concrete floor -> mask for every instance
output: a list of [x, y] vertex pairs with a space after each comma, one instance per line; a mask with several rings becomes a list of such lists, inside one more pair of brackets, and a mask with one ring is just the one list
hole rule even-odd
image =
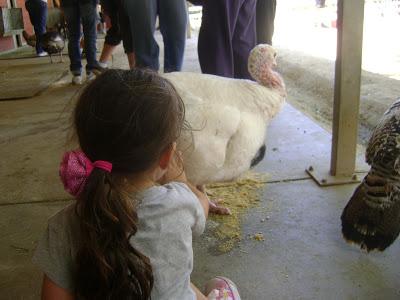
[[[274, 119], [268, 131], [267, 150], [266, 158], [257, 168], [257, 172], [266, 172], [272, 175], [263, 192], [262, 200], [258, 207], [249, 210], [242, 220], [242, 240], [234, 250], [227, 254], [215, 255], [212, 235], [209, 230], [195, 245], [195, 268], [193, 279], [200, 283], [215, 275], [222, 274], [237, 282], [243, 299], [400, 299], [400, 265], [396, 258], [400, 251], [400, 242], [396, 241], [386, 252], [367, 254], [348, 244], [342, 239], [340, 223], [341, 212], [355, 188], [355, 184], [321, 188], [305, 175], [304, 169], [311, 164], [317, 169], [329, 167], [330, 143], [330, 134], [287, 104], [282, 112]], [[260, 232], [264, 233], [265, 241], [257, 241], [247, 236]], [[360, 163], [358, 168], [365, 169], [365, 165]], [[264, 223], [260, 221], [269, 217]]]
[[[242, 230], [242, 241], [229, 253], [221, 254], [214, 251], [215, 241], [209, 230], [194, 244], [195, 262], [193, 281], [199, 286], [216, 275], [225, 275], [236, 282], [244, 299], [400, 299], [400, 267], [396, 257], [400, 252], [400, 242], [396, 241], [386, 252], [367, 254], [343, 242], [340, 230], [340, 214], [356, 185], [349, 185], [321, 188], [305, 175], [304, 169], [310, 165], [323, 170], [328, 170], [330, 150], [330, 134], [288, 104], [272, 123], [268, 131], [267, 146], [268, 151], [265, 160], [257, 167], [257, 171], [271, 174], [270, 182], [265, 185], [261, 202], [243, 217]], [[69, 131], [70, 111], [79, 88], [68, 85], [71, 77], [65, 76], [36, 97], [26, 100], [0, 102], [0, 165], [0, 299], [39, 299], [41, 274], [30, 262], [35, 244], [45, 227], [47, 218], [70, 202], [70, 198], [62, 189], [57, 173], [59, 160], [64, 150], [70, 146], [66, 141]], [[198, 71], [194, 39], [188, 41], [185, 63], [185, 70]], [[114, 57], [114, 66], [126, 68], [126, 60], [120, 48]], [[246, 236], [261, 231], [265, 237], [265, 241], [256, 241]], [[360, 153], [359, 170], [365, 169]], [[269, 218], [266, 222], [260, 222], [267, 214]], [[0, 61], [0, 72], [5, 63]], [[8, 67], [14, 61], [6, 61]]]

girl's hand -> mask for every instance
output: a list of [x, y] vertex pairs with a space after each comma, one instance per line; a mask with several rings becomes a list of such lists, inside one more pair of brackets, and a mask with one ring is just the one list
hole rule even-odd
[[185, 174], [184, 170], [182, 152], [178, 151], [174, 151], [173, 155], [171, 159], [166, 172], [161, 178], [158, 183], [162, 185], [174, 181], [185, 183], [191, 190], [195, 194], [203, 208], [206, 219], [208, 217], [209, 205], [209, 200], [206, 194], [200, 190], [195, 186], [188, 181]]
[[179, 151], [174, 151], [173, 155], [171, 159], [166, 172], [163, 176], [159, 181], [160, 184], [165, 184], [170, 182], [175, 181], [186, 183], [187, 183], [187, 180], [186, 175], [184, 170], [182, 153]]

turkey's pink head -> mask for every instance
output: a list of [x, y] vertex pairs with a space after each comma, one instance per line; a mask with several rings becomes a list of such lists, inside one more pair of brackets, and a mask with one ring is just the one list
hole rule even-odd
[[267, 86], [275, 86], [276, 84], [275, 72], [273, 72], [273, 68], [277, 67], [276, 58], [277, 52], [273, 47], [267, 44], [260, 44], [254, 47], [250, 53], [248, 61], [248, 68], [249, 72], [253, 78], [255, 80], [261, 84]]

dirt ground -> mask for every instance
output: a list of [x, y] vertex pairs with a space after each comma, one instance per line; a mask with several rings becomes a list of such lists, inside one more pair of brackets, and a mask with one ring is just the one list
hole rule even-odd
[[[332, 118], [334, 75], [336, 48], [336, 30], [334, 26], [336, 19], [336, 1], [328, 0], [326, 8], [318, 9], [314, 7], [314, 1], [292, 1], [288, 0], [278, 2], [273, 43], [278, 50], [278, 65], [288, 88], [288, 102], [296, 107], [322, 125], [326, 129], [330, 130]], [[400, 95], [400, 40], [389, 34], [395, 28], [399, 28], [400, 22], [399, 8], [387, 6], [398, 1], [385, 1], [366, 1], [364, 21], [363, 63], [359, 125], [359, 142], [365, 144], [370, 134], [371, 130], [377, 123], [384, 112]]]

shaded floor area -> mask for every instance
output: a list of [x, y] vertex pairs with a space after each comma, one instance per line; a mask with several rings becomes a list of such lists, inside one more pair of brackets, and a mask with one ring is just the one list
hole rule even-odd
[[[356, 185], [349, 185], [321, 188], [305, 175], [304, 169], [311, 165], [316, 169], [327, 170], [329, 165], [330, 147], [330, 134], [294, 108], [287, 104], [268, 129], [266, 157], [255, 171], [270, 174], [269, 182], [264, 186], [259, 204], [243, 215], [241, 240], [232, 251], [222, 254], [215, 250], [215, 239], [211, 233], [212, 222], [208, 223], [208, 230], [194, 244], [195, 264], [192, 280], [199, 286], [216, 275], [222, 275], [232, 278], [238, 285], [244, 299], [400, 299], [400, 266], [397, 258], [400, 251], [400, 242], [396, 241], [386, 252], [367, 254], [343, 242], [340, 230], [340, 214]], [[69, 74], [51, 84], [49, 88], [33, 98], [15, 101], [0, 101], [0, 179], [0, 299], [38, 299], [42, 274], [29, 262], [37, 241], [45, 227], [48, 217], [70, 202], [70, 198], [63, 190], [58, 178], [58, 164], [64, 149], [70, 149], [74, 139], [68, 139], [70, 132], [70, 113], [80, 87], [71, 86]], [[195, 39], [188, 40], [185, 70], [198, 71], [198, 63], [196, 58]], [[127, 68], [127, 63], [120, 48], [114, 56], [114, 66]], [[249, 238], [249, 234], [262, 232], [266, 240], [260, 241]], [[358, 170], [366, 171], [361, 150], [358, 160]], [[4, 66], [0, 60], [0, 71]]]

